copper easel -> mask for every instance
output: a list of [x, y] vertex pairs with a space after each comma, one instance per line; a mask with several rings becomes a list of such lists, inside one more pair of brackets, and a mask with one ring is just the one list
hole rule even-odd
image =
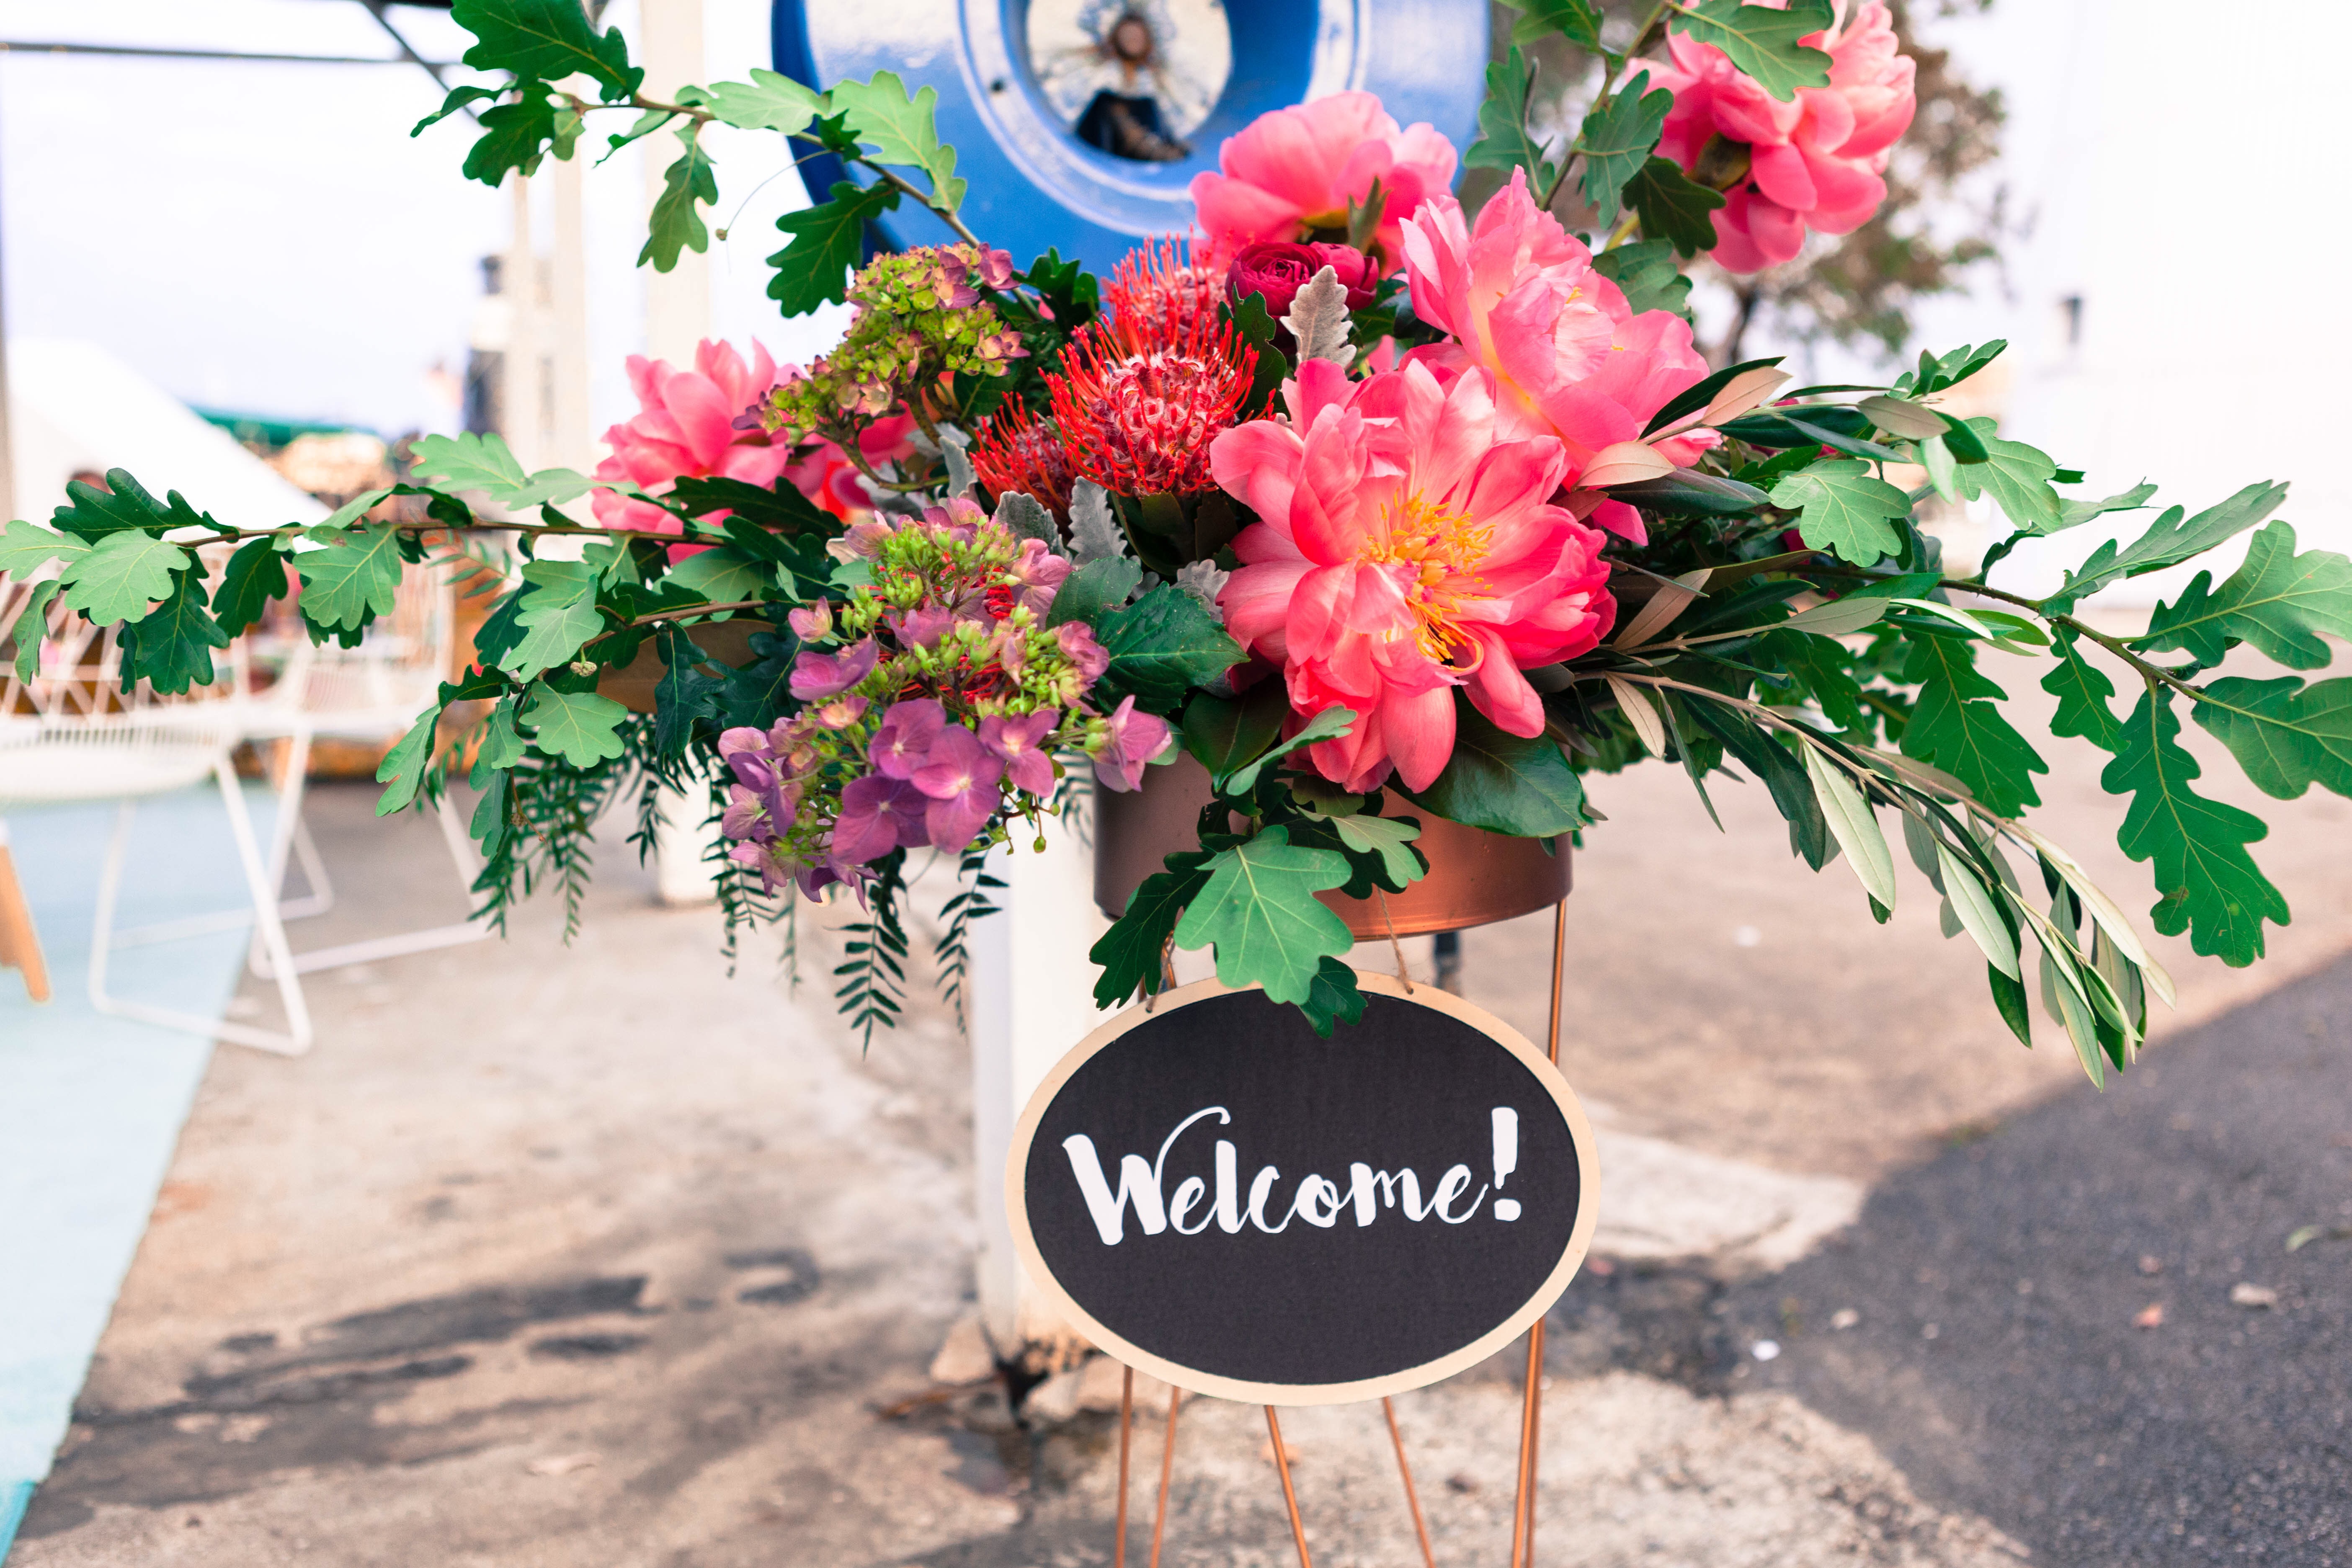
[[[1529, 1331], [1514, 1506], [1513, 1542], [1509, 1568], [1534, 1568], [1537, 1471], [1539, 1444], [1545, 1320], [1539, 1316]], [[1134, 1370], [1124, 1371], [1119, 1415], [1118, 1481], [1114, 1568], [1127, 1568], [1129, 1491], [1133, 1425]], [[1160, 1568], [1181, 1393], [1171, 1385], [1165, 1424], [1160, 1480], [1149, 1568]], [[1275, 1405], [1265, 1406], [1272, 1449], [1301, 1568], [1313, 1568]], [[1426, 1568], [1435, 1568], [1434, 1553], [1391, 1398], [1381, 1400]], [[1547, 1043], [1547, 1058], [1556, 1068], [1559, 1056], [1567, 909], [1563, 900], [1556, 908]], [[1398, 952], [1400, 979], [1404, 979], [1402, 952]]]

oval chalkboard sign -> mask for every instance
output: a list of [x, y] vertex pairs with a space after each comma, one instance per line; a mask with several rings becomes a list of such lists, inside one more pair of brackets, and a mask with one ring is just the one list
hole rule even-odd
[[1444, 992], [1363, 973], [1364, 1018], [1319, 1039], [1296, 1009], [1209, 981], [1174, 990], [1104, 1025], [1062, 1059], [1030, 1101], [1015, 1132], [1005, 1177], [1012, 1227], [1024, 1262], [1079, 1331], [1120, 1361], [1192, 1391], [1251, 1402], [1304, 1405], [1363, 1400], [1425, 1385], [1476, 1363], [1529, 1327], [1561, 1293], [1584, 1256], [1593, 1227], [1597, 1176], [1589, 1122], [1559, 1070], [1508, 1025]]

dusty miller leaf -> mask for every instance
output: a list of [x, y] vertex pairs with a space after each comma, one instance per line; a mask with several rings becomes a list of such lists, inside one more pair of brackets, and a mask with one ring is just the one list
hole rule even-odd
[[1299, 361], [1324, 359], [1345, 368], [1351, 364], [1356, 352], [1349, 339], [1351, 326], [1345, 287], [1337, 279], [1336, 268], [1327, 265], [1307, 284], [1299, 289], [1281, 323], [1291, 331], [1297, 344]]
[[1072, 520], [1070, 558], [1081, 566], [1092, 562], [1128, 554], [1128, 542], [1114, 517], [1107, 491], [1090, 480], [1079, 479], [1074, 487], [1071, 507]]

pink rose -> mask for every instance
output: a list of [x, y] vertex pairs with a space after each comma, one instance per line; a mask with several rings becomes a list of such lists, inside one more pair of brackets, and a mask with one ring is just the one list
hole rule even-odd
[[1400, 226], [1429, 198], [1450, 189], [1459, 160], [1450, 142], [1426, 121], [1402, 129], [1370, 92], [1347, 91], [1263, 114], [1221, 145], [1219, 173], [1201, 173], [1191, 183], [1199, 226], [1207, 237], [1210, 265], [1224, 265], [1245, 245], [1260, 241], [1293, 241], [1345, 236], [1350, 203], [1361, 206], [1377, 181], [1384, 200], [1375, 243], [1389, 272], [1400, 265]]
[[[1447, 379], [1475, 368], [1491, 374], [1499, 438], [1557, 437], [1567, 455], [1566, 482], [1574, 486], [1601, 449], [1639, 438], [1656, 410], [1709, 373], [1685, 322], [1667, 310], [1632, 311], [1620, 288], [1593, 268], [1591, 251], [1532, 202], [1523, 171], [1515, 171], [1512, 183], [1489, 200], [1472, 228], [1451, 195], [1435, 198], [1404, 229], [1404, 247], [1415, 311], [1455, 341], [1416, 349], [1407, 357]], [[1596, 500], [1592, 518], [1603, 527], [1640, 543], [1647, 537], [1639, 513], [1623, 502]], [[1720, 440], [1710, 429], [1655, 443], [1659, 457], [1685, 467]]]
[[1255, 294], [1264, 296], [1267, 313], [1278, 322], [1289, 311], [1297, 291], [1315, 278], [1326, 265], [1332, 267], [1340, 284], [1347, 289], [1347, 305], [1350, 311], [1371, 304], [1379, 274], [1368, 256], [1345, 245], [1265, 241], [1245, 246], [1234, 258], [1226, 279], [1226, 296], [1236, 304]]
[[1649, 64], [1654, 84], [1675, 94], [1658, 151], [1694, 174], [1714, 138], [1746, 147], [1749, 173], [1726, 192], [1727, 205], [1715, 214], [1717, 263], [1734, 272], [1752, 272], [1795, 258], [1808, 228], [1828, 234], [1847, 234], [1869, 219], [1886, 197], [1884, 174], [1893, 144], [1909, 126], [1915, 111], [1915, 62], [1898, 53], [1890, 12], [1882, 0], [1861, 0], [1841, 26], [1801, 41], [1832, 56], [1828, 86], [1799, 89], [1793, 100], [1775, 100], [1715, 47], [1669, 34], [1670, 64]]

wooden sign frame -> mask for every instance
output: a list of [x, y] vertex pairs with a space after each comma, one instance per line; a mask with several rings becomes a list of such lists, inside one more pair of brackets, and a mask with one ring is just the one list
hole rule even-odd
[[1067, 1324], [1120, 1363], [1190, 1392], [1246, 1403], [1286, 1405], [1337, 1405], [1377, 1399], [1436, 1383], [1487, 1359], [1538, 1321], [1565, 1289], [1586, 1258], [1597, 1223], [1600, 1180], [1591, 1126], [1573, 1091], [1546, 1054], [1504, 1021], [1458, 996], [1427, 984], [1405, 985], [1394, 977], [1358, 971], [1361, 990], [1432, 1009], [1464, 1023], [1517, 1058], [1551, 1097], [1568, 1124], [1577, 1154], [1580, 1181], [1577, 1215], [1566, 1251], [1541, 1286], [1518, 1309], [1475, 1341], [1430, 1362], [1381, 1375], [1339, 1384], [1288, 1384], [1241, 1380], [1192, 1369], [1139, 1347], [1094, 1318], [1066, 1291], [1046, 1266], [1028, 1222], [1025, 1176], [1032, 1144], [1052, 1100], [1087, 1062], [1131, 1030], [1166, 1013], [1235, 992], [1213, 978], [1165, 992], [1149, 1005], [1136, 1005], [1100, 1026], [1061, 1058], [1031, 1097], [1016, 1124], [1003, 1176], [1007, 1210], [1017, 1255], [1033, 1281]]

